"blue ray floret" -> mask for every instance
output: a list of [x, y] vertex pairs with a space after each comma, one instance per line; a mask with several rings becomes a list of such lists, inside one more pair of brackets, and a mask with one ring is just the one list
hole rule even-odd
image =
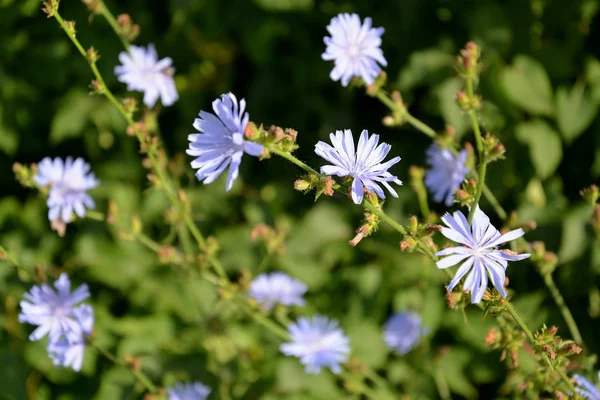
[[270, 309], [277, 303], [287, 306], [296, 305], [303, 306], [305, 303], [303, 296], [307, 289], [306, 285], [299, 281], [282, 272], [271, 272], [273, 273], [262, 274], [256, 277], [250, 284], [249, 296], [255, 300], [260, 304], [265, 306]]
[[460, 186], [470, 169], [465, 164], [468, 154], [466, 150], [462, 150], [456, 156], [448, 149], [439, 147], [435, 142], [426, 152], [427, 159], [427, 163], [430, 167], [426, 174], [424, 183], [428, 189], [433, 195], [433, 200], [439, 203], [444, 202], [446, 206], [450, 207], [454, 202], [454, 196], [455, 192]]

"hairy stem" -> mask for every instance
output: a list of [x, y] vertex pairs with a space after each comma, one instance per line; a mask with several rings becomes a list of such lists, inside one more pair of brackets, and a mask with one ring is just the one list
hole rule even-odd
[[[478, 154], [479, 167], [478, 174], [477, 188], [474, 202], [471, 206], [468, 218], [468, 222], [471, 223], [473, 219], [475, 211], [480, 200], [485, 184], [485, 178], [487, 167], [487, 162], [486, 162], [482, 136], [476, 114], [474, 109], [469, 109], [468, 114], [471, 122], [475, 137]], [[466, 83], [467, 87], [467, 95], [470, 99], [474, 99], [473, 77], [467, 77]]]
[[123, 45], [126, 50], [129, 51], [130, 44], [123, 33], [123, 32], [110, 10], [103, 1], [100, 1], [97, 6], [100, 14], [105, 18], [115, 33], [119, 38]]
[[408, 122], [412, 126], [419, 131], [432, 138], [436, 138], [436, 132], [430, 127], [418, 119], [411, 115], [407, 109], [403, 106], [395, 102], [382, 90], [378, 90], [375, 95], [377, 98], [393, 112], [399, 112], [402, 120]]

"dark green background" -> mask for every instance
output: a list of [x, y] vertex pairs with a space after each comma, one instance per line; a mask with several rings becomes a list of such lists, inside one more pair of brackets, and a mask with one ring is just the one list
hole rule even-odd
[[[556, 279], [592, 353], [598, 351], [600, 250], [590, 225], [591, 211], [577, 193], [600, 176], [600, 140], [599, 129], [600, 82], [598, 1], [463, 1], [423, 0], [338, 2], [302, 0], [207, 1], [158, 1], [107, 1], [114, 14], [127, 12], [142, 29], [136, 44], [155, 43], [160, 57], [173, 57], [180, 100], [160, 113], [160, 127], [171, 155], [184, 153], [193, 120], [200, 109], [209, 110], [213, 99], [228, 90], [246, 99], [251, 121], [298, 129], [298, 157], [314, 166], [320, 165], [312, 146], [336, 129], [369, 130], [393, 145], [392, 153], [403, 158], [393, 171], [406, 183], [399, 196], [385, 204], [390, 214], [401, 222], [420, 211], [407, 179], [409, 165], [424, 165], [424, 151], [431, 140], [409, 127], [389, 129], [381, 124], [386, 108], [359, 89], [349, 89], [329, 80], [330, 64], [321, 60], [326, 24], [338, 12], [355, 12], [386, 28], [382, 47], [388, 63], [389, 88], [399, 89], [411, 112], [438, 131], [451, 123], [465, 141], [473, 141], [468, 122], [453, 103], [460, 86], [453, 68], [454, 56], [468, 40], [476, 40], [483, 52], [481, 125], [501, 138], [507, 149], [507, 160], [490, 165], [487, 183], [508, 211], [517, 210], [522, 220], [536, 219], [539, 229], [527, 234], [527, 240], [543, 240], [561, 259]], [[17, 253], [26, 269], [40, 262], [53, 277], [63, 268], [77, 281], [91, 284], [99, 341], [116, 353], [139, 355], [154, 381], [167, 385], [182, 379], [200, 379], [217, 389], [219, 382], [229, 382], [238, 398], [291, 399], [346, 398], [329, 373], [314, 379], [304, 376], [297, 362], [277, 355], [278, 340], [215, 305], [215, 291], [205, 284], [182, 279], [136, 243], [119, 241], [114, 234], [129, 229], [131, 215], [141, 215], [147, 233], [158, 239], [169, 234], [161, 218], [168, 201], [148, 185], [134, 139], [124, 135], [125, 124], [105, 99], [87, 94], [92, 73], [53, 19], [46, 19], [37, 0], [0, 0], [0, 233], [0, 243]], [[421, 311], [432, 332], [432, 353], [444, 344], [451, 347], [440, 363], [455, 395], [473, 398], [498, 397], [508, 370], [482, 343], [491, 321], [472, 309], [466, 326], [460, 313], [448, 310], [443, 301], [445, 279], [426, 260], [399, 252], [399, 235], [385, 228], [353, 249], [346, 244], [360, 222], [361, 210], [342, 197], [313, 199], [291, 189], [299, 170], [277, 158], [261, 162], [246, 155], [235, 188], [225, 196], [223, 178], [208, 187], [195, 184], [190, 167], [181, 181], [190, 188], [196, 218], [205, 234], [215, 235], [222, 243], [221, 258], [233, 276], [242, 267], [254, 272], [265, 250], [248, 239], [251, 227], [262, 221], [289, 231], [286, 254], [273, 258], [269, 268], [285, 270], [309, 284], [308, 311], [337, 317], [350, 335], [354, 352], [375, 368], [386, 371], [388, 380], [416, 398], [436, 397], [423, 349], [401, 358], [387, 354], [378, 330], [390, 313], [407, 307]], [[51, 368], [42, 343], [27, 343], [28, 328], [15, 326], [15, 304], [30, 284], [21, 283], [7, 263], [0, 263], [0, 288], [6, 303], [0, 319], [0, 398], [26, 399], [25, 386], [42, 398], [114, 399], [131, 394], [132, 377], [89, 352], [82, 376]], [[48, 227], [44, 199], [31, 190], [21, 189], [11, 170], [13, 162], [35, 163], [45, 156], [84, 156], [103, 184], [92, 193], [103, 213], [110, 199], [119, 204], [119, 219], [113, 227], [87, 220], [74, 223], [61, 240]], [[77, 20], [78, 37], [85, 47], [94, 46], [100, 53], [99, 67], [113, 93], [125, 96], [125, 88], [112, 74], [122, 45], [101, 16], [91, 17], [81, 1], [63, 0], [60, 11], [64, 18]], [[513, 263], [508, 270], [516, 305], [533, 327], [555, 323], [566, 338], [569, 334], [532, 263]], [[248, 358], [231, 349], [230, 338], [259, 353]], [[499, 227], [501, 223], [484, 201], [483, 207]]]

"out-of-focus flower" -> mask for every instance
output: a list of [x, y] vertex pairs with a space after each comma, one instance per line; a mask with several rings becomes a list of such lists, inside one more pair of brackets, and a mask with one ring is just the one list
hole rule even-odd
[[91, 334], [94, 323], [94, 312], [91, 306], [85, 304], [73, 309], [72, 314], [81, 327], [81, 334], [76, 338], [68, 338], [64, 336], [57, 340], [51, 339], [48, 344], [47, 350], [55, 366], [61, 366], [71, 368], [76, 371], [80, 371], [83, 363], [86, 343], [85, 338]]
[[352, 186], [352, 199], [357, 205], [362, 202], [364, 194], [364, 188], [371, 192], [375, 192], [380, 198], [385, 199], [385, 194], [379, 183], [386, 187], [394, 197], [399, 197], [395, 191], [388, 182], [392, 182], [398, 185], [403, 184], [397, 177], [388, 172], [389, 168], [400, 161], [400, 157], [395, 157], [385, 163], [381, 163], [392, 147], [385, 143], [378, 144], [380, 135], [374, 134], [369, 137], [367, 130], [362, 131], [358, 144], [358, 148], [355, 152], [354, 140], [351, 130], [331, 132], [330, 137], [333, 147], [327, 143], [320, 141], [315, 145], [315, 153], [334, 165], [321, 166], [321, 173], [343, 177], [350, 176], [354, 178]]
[[196, 157], [191, 163], [192, 168], [197, 169], [196, 177], [205, 184], [212, 183], [229, 165], [229, 171], [227, 179], [226, 190], [230, 190], [234, 181], [237, 177], [240, 163], [244, 153], [259, 157], [264, 149], [262, 145], [244, 140], [244, 131], [250, 117], [245, 111], [246, 103], [244, 99], [240, 99], [239, 106], [237, 99], [231, 92], [223, 95], [212, 103], [215, 115], [204, 111], [199, 112], [200, 118], [196, 118], [193, 125], [201, 134], [191, 134], [187, 137], [190, 143], [186, 154]]
[[435, 143], [426, 151], [427, 163], [430, 167], [426, 174], [424, 182], [429, 191], [433, 193], [433, 198], [437, 203], [444, 201], [445, 205], [449, 207], [453, 204], [455, 191], [459, 188], [469, 170], [465, 164], [468, 154], [467, 150], [463, 150], [456, 156], [448, 149], [441, 148]]
[[87, 285], [83, 284], [71, 293], [71, 284], [67, 274], [62, 273], [59, 278], [54, 284], [55, 290], [46, 284], [34, 287], [24, 295], [25, 299], [20, 304], [22, 311], [19, 315], [19, 322], [38, 326], [28, 338], [33, 341], [38, 340], [49, 334], [51, 340], [57, 341], [64, 337], [70, 340], [78, 340], [84, 332], [84, 328], [89, 325], [82, 326], [80, 319], [85, 315], [80, 311], [75, 312], [77, 304], [89, 297], [89, 291]]
[[282, 272], [273, 272], [268, 274], [262, 274], [256, 277], [250, 284], [249, 296], [267, 308], [271, 308], [277, 303], [287, 306], [295, 305], [302, 306], [306, 303], [302, 297], [307, 290], [306, 285], [299, 281]]
[[167, 389], [168, 396], [168, 400], [206, 400], [212, 389], [199, 382], [193, 382], [191, 383], [178, 383], [172, 388]]
[[114, 71], [119, 81], [128, 85], [126, 90], [144, 92], [143, 103], [150, 108], [154, 107], [159, 97], [164, 106], [169, 106], [175, 103], [178, 99], [178, 95], [173, 77], [174, 73], [174, 69], [172, 66], [172, 59], [168, 57], [158, 60], [158, 56], [155, 48], [153, 44], [149, 44], [147, 48], [140, 46], [131, 45], [129, 52], [120, 52], [119, 59], [122, 65], [116, 66]]
[[326, 51], [322, 55], [322, 59], [328, 61], [334, 60], [334, 67], [330, 74], [330, 78], [334, 81], [341, 80], [342, 86], [347, 86], [352, 77], [361, 77], [368, 85], [372, 84], [381, 70], [380, 65], [387, 66], [387, 62], [380, 47], [384, 28], [372, 28], [372, 19], [367, 17], [362, 24], [360, 18], [357, 14], [340, 14], [333, 18], [327, 28], [332, 37], [325, 36]]
[[[575, 390], [582, 396], [589, 400], [600, 400], [600, 392], [596, 386], [591, 382], [582, 376], [580, 375], [574, 375], [575, 381], [578, 387]], [[600, 381], [600, 372], [598, 372], [598, 377]]]
[[452, 217], [448, 212], [441, 219], [448, 227], [441, 227], [441, 233], [450, 240], [460, 243], [462, 245], [442, 250], [436, 253], [437, 256], [448, 256], [435, 263], [439, 269], [447, 268], [464, 261], [447, 287], [451, 291], [464, 275], [471, 271], [467, 277], [463, 286], [465, 291], [471, 290], [471, 303], [479, 303], [488, 284], [488, 272], [492, 280], [493, 285], [503, 297], [507, 296], [504, 288], [505, 272], [509, 261], [518, 261], [528, 258], [531, 254], [512, 254], [496, 247], [501, 244], [521, 237], [525, 232], [520, 228], [501, 235], [495, 227], [491, 225], [488, 216], [479, 209], [477, 204], [471, 227], [470, 228], [466, 217], [459, 211], [455, 212]]
[[92, 209], [96, 206], [93, 200], [87, 193], [87, 190], [94, 188], [100, 183], [90, 171], [90, 165], [80, 158], [74, 160], [68, 156], [64, 162], [61, 158], [52, 159], [48, 157], [42, 160], [38, 165], [38, 170], [34, 180], [40, 186], [50, 186], [47, 204], [49, 208], [48, 217], [50, 221], [55, 221], [60, 220], [66, 223], [71, 221], [73, 212], [83, 219], [87, 209]]
[[302, 317], [296, 322], [289, 325], [288, 330], [292, 339], [292, 343], [285, 343], [281, 345], [280, 349], [285, 355], [298, 357], [308, 373], [319, 374], [322, 368], [330, 368], [333, 373], [338, 374], [341, 372], [341, 364], [347, 361], [350, 351], [349, 341], [340, 328], [337, 321], [330, 320], [326, 317], [317, 315], [311, 319]]
[[427, 333], [427, 329], [423, 327], [421, 317], [417, 314], [411, 311], [402, 312], [394, 314], [386, 323], [384, 327], [384, 340], [387, 346], [396, 351], [399, 355], [403, 355], [407, 353], [413, 348], [419, 344], [421, 337]]

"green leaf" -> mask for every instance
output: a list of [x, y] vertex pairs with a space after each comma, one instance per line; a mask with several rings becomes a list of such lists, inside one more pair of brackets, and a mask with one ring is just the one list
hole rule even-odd
[[347, 332], [352, 349], [352, 354], [359, 357], [361, 361], [372, 368], [378, 368], [382, 366], [385, 360], [389, 350], [384, 343], [382, 337], [381, 329], [373, 323], [366, 320], [363, 320], [358, 323], [347, 328]]
[[534, 59], [524, 55], [519, 55], [515, 57], [512, 67], [505, 68], [501, 76], [503, 87], [509, 99], [515, 104], [524, 110], [532, 114], [539, 115], [553, 116], [555, 111], [552, 101], [552, 87], [548, 76], [542, 65]]
[[314, 5], [314, 0], [253, 0], [257, 5], [262, 8], [269, 11], [303, 11], [312, 9]]
[[12, 129], [3, 124], [3, 110], [0, 103], [0, 150], [9, 156], [14, 154], [17, 149], [18, 145], [18, 134]]
[[94, 106], [94, 99], [84, 91], [76, 89], [66, 94], [62, 99], [60, 103], [57, 111], [51, 123], [50, 136], [50, 141], [54, 144], [73, 138], [80, 136], [89, 118], [89, 114], [92, 110]]
[[436, 72], [446, 68], [450, 66], [453, 60], [452, 56], [438, 48], [431, 48], [425, 50], [413, 52], [410, 56], [408, 62], [404, 68], [400, 71], [398, 79], [398, 89], [402, 91], [408, 90], [428, 80], [426, 79]]
[[598, 103], [593, 102], [588, 94], [584, 93], [584, 86], [576, 84], [570, 92], [567, 88], [562, 87], [558, 89], [556, 94], [557, 114], [557, 122], [564, 139], [567, 144], [571, 142], [587, 129], [594, 119], [598, 110]]
[[552, 175], [560, 163], [563, 155], [562, 146], [559, 135], [553, 128], [545, 122], [540, 120], [533, 120], [535, 121], [521, 123], [516, 128], [516, 136], [519, 141], [529, 146], [530, 156], [537, 173], [542, 179], [546, 178]]
[[560, 263], [563, 264], [573, 260], [581, 255], [585, 250], [587, 243], [586, 224], [592, 217], [590, 207], [586, 204], [582, 204], [570, 210], [564, 219], [560, 249], [559, 250], [558, 255]]

